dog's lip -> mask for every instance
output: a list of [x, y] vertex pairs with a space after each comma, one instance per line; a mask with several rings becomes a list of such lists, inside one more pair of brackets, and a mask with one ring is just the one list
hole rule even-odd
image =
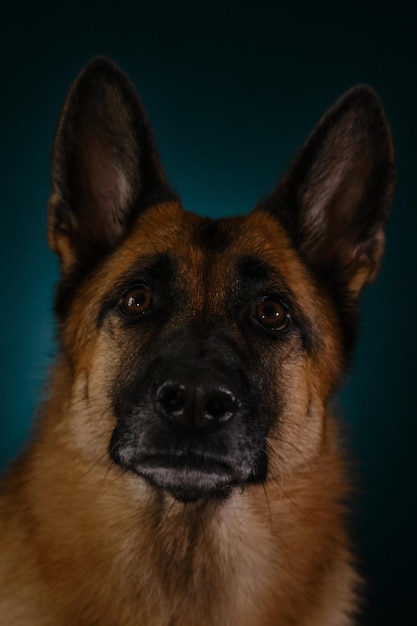
[[179, 489], [202, 493], [208, 493], [236, 482], [240, 478], [227, 460], [213, 456], [189, 453], [158, 453], [135, 458], [134, 466], [130, 466], [134, 472], [150, 481], [152, 484], [169, 489]]
[[135, 466], [131, 468], [137, 474], [149, 482], [152, 486], [167, 490], [177, 500], [181, 502], [192, 502], [205, 497], [224, 496], [227, 491], [238, 482], [230, 464], [221, 459], [201, 455], [176, 453], [168, 454], [160, 454], [146, 455], [148, 456], [136, 461]]
[[150, 454], [148, 453], [136, 459], [136, 462], [139, 467], [150, 469], [170, 469], [195, 472], [203, 474], [208, 474], [233, 475], [233, 470], [231, 464], [225, 459], [214, 456], [182, 451], [175, 451], [171, 452], [158, 452]]
[[236, 487], [241, 487], [254, 480], [255, 475], [253, 465], [249, 459], [243, 459], [237, 464], [233, 462], [233, 458], [229, 458], [204, 451], [187, 449], [175, 449], [171, 450], [152, 448], [147, 450], [132, 446], [124, 449], [124, 454], [113, 455], [113, 460], [123, 468], [131, 471], [148, 482], [151, 486], [168, 491], [177, 500], [183, 502], [191, 502], [201, 498], [224, 498]]

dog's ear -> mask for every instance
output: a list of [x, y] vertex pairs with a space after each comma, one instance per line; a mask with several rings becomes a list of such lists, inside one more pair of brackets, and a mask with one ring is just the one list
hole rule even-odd
[[390, 131], [378, 98], [369, 86], [358, 86], [347, 92], [324, 116], [311, 134], [273, 194], [258, 206], [276, 216], [288, 230], [298, 250], [307, 263], [323, 277], [347, 291], [355, 298], [364, 285], [372, 281], [377, 274], [384, 246], [384, 226], [387, 219], [395, 178], [393, 149]]
[[49, 204], [48, 225], [48, 238], [50, 246], [60, 256], [62, 269], [64, 273], [114, 247], [126, 234], [135, 217], [147, 206], [175, 198], [161, 166], [144, 109], [131, 83], [112, 61], [99, 57], [91, 61], [84, 69], [71, 88], [63, 107], [54, 142], [52, 163], [53, 189]]

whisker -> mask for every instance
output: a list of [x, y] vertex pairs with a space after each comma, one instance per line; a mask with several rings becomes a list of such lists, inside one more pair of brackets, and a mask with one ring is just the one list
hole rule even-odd
[[308, 461], [303, 453], [295, 444], [284, 439], [278, 435], [271, 435], [271, 434], [267, 436], [267, 441], [271, 444], [270, 440], [274, 439], [279, 442], [289, 446], [296, 452], [299, 454], [310, 471], [312, 475], [314, 475], [314, 471], [312, 467], [310, 462]]
[[263, 490], [268, 509], [269, 515], [269, 520], [271, 532], [273, 531], [273, 526], [272, 513], [271, 509], [269, 496], [267, 491], [265, 483], [262, 483]]
[[292, 419], [284, 418], [286, 419], [281, 419], [280, 422], [282, 424], [286, 424], [298, 426], [304, 430], [305, 429], [310, 431], [314, 434], [320, 436], [321, 436], [322, 432], [305, 423], [301, 424], [295, 420], [290, 420]]

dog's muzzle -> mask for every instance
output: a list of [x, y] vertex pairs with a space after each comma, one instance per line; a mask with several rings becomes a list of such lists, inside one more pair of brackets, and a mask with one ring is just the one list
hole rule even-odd
[[160, 357], [152, 361], [130, 386], [119, 393], [115, 408], [117, 422], [110, 444], [110, 455], [116, 463], [146, 479], [154, 487], [167, 490], [179, 501], [192, 501], [202, 497], [225, 497], [235, 488], [265, 479], [267, 462], [265, 448], [266, 424], [260, 411], [256, 395], [235, 356], [229, 358], [206, 351], [205, 358], [191, 358], [184, 354], [178, 359]]

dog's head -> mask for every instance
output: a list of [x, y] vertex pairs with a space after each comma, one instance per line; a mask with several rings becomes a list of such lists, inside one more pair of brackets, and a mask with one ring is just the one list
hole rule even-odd
[[233, 488], [266, 481], [272, 464], [287, 473], [318, 455], [323, 436], [326, 404], [340, 382], [354, 341], [358, 298], [362, 288], [376, 276], [384, 245], [384, 230], [393, 184], [393, 152], [388, 127], [378, 99], [368, 87], [356, 87], [343, 96], [319, 123], [274, 192], [245, 217], [211, 220], [185, 211], [166, 180], [141, 103], [125, 76], [108, 60], [96, 59], [88, 65], [71, 89], [61, 115], [53, 150], [53, 192], [50, 200], [48, 229], [50, 246], [60, 256], [62, 275], [55, 304], [60, 330], [62, 385], [69, 407], [66, 430], [73, 446], [93, 461], [115, 463], [184, 502], [206, 496], [225, 497]]

